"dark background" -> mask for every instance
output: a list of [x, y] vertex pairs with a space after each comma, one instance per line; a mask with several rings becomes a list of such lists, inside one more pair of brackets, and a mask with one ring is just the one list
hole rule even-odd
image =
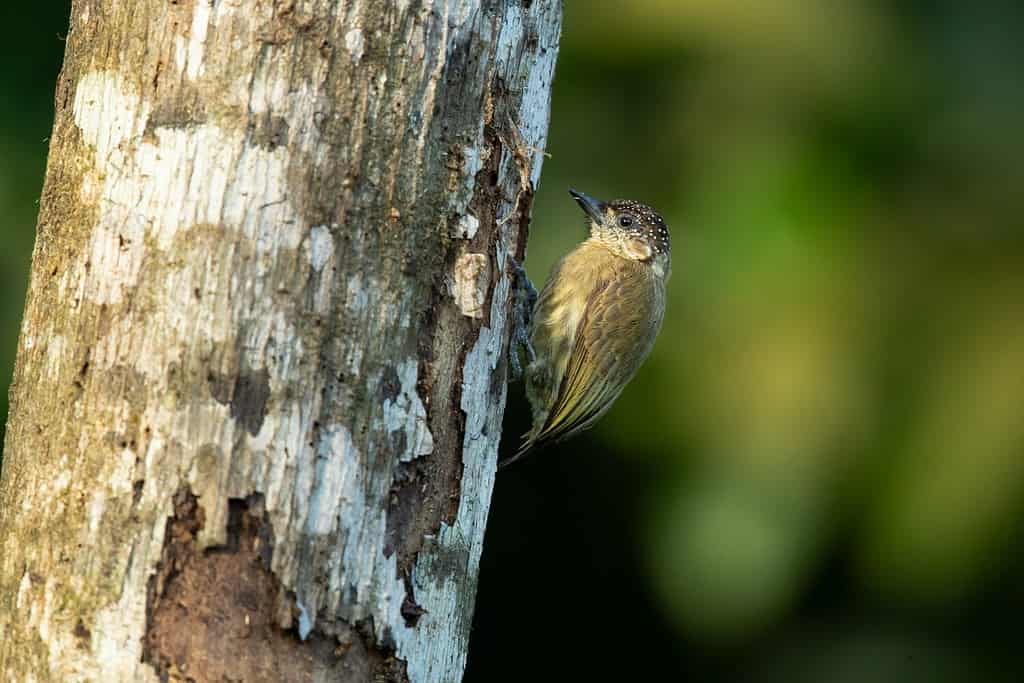
[[[535, 207], [527, 267], [538, 286], [556, 259], [584, 237], [583, 220], [565, 191], [570, 184], [602, 198], [629, 197], [657, 206], [673, 231], [674, 267], [666, 325], [649, 362], [597, 429], [501, 474], [494, 494], [466, 681], [656, 679], [710, 681], [1014, 681], [1024, 679], [1020, 629], [1024, 494], [1024, 4], [1016, 2], [840, 0], [601, 0], [569, 2], [554, 96], [549, 153]], [[38, 1], [0, 9], [8, 30], [0, 73], [0, 365], [10, 378], [27, 278], [68, 3]], [[503, 453], [528, 426], [520, 388], [512, 388]]]

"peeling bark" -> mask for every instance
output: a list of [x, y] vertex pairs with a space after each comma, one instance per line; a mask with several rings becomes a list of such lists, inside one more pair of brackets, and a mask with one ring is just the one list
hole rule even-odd
[[545, 143], [561, 10], [559, 0], [139, 0], [77, 0], [73, 7], [14, 383], [0, 489], [0, 681], [313, 680], [455, 681], [462, 676], [505, 397], [512, 253], [520, 255]]

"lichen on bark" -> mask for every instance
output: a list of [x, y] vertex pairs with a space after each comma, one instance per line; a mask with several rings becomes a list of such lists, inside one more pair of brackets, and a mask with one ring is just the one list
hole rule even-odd
[[[511, 253], [522, 255], [526, 223], [543, 156], [561, 8], [556, 0], [525, 3], [509, 0], [288, 0], [145, 2], [76, 1], [73, 6], [13, 389], [0, 492], [0, 666], [7, 680], [154, 680], [174, 667], [197, 670], [201, 663], [165, 629], [168, 590], [196, 608], [180, 624], [218, 605], [194, 577], [244, 568], [263, 590], [250, 616], [276, 614], [259, 622], [264, 641], [323, 654], [328, 643], [345, 655], [291, 679], [310, 680], [371, 671], [390, 680], [447, 681], [461, 677], [505, 397]], [[245, 634], [244, 612], [227, 613], [223, 633]], [[240, 671], [260, 671], [255, 659], [237, 663]]]

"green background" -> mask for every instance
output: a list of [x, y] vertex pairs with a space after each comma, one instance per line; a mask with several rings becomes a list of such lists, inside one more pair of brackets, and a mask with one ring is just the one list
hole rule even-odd
[[[547, 158], [535, 208], [526, 267], [539, 287], [554, 261], [585, 237], [583, 220], [566, 188], [645, 201], [663, 212], [672, 232], [674, 265], [666, 324], [650, 361], [595, 430], [502, 473], [495, 493], [466, 680], [937, 681], [1014, 681], [1024, 679], [1018, 617], [1024, 606], [1024, 418], [1024, 4], [1015, 1], [745, 0], [568, 1]], [[6, 9], [0, 110], [0, 364], [9, 378], [23, 303], [68, 8], [64, 2], [39, 2]], [[503, 452], [510, 453], [527, 425], [521, 389], [512, 388]]]

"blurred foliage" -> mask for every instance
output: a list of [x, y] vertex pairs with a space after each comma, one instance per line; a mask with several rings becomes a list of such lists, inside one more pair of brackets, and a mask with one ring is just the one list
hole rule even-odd
[[[701, 680], [946, 681], [1017, 680], [1024, 676], [1024, 660], [1007, 638], [1022, 601], [1021, 523], [1024, 512], [1024, 177], [1024, 5], [1010, 1], [981, 3], [811, 0], [637, 0], [567, 4], [547, 162], [535, 206], [527, 269], [541, 283], [553, 263], [585, 236], [583, 220], [564, 190], [570, 185], [604, 198], [630, 197], [660, 208], [672, 231], [674, 264], [667, 321], [652, 357], [614, 408], [591, 433], [541, 455], [498, 480], [469, 679], [490, 680], [505, 668], [488, 664], [503, 651], [491, 631], [508, 624], [508, 610], [530, 603], [543, 572], [497, 590], [489, 582], [509, 581], [531, 563], [577, 562], [577, 577], [551, 609], [579, 618], [572, 643], [613, 656], [661, 638], [666, 648], [616, 669], [606, 661], [589, 669], [596, 675], [688, 673]], [[618, 512], [605, 540], [565, 541], [573, 526], [590, 525], [600, 505]], [[642, 607], [604, 595], [618, 589], [644, 595]], [[525, 410], [514, 405], [507, 442], [526, 421]], [[615, 633], [594, 635], [603, 616]], [[548, 496], [581, 498], [570, 508]]]
[[[570, 185], [604, 198], [631, 197], [659, 207], [673, 231], [674, 267], [666, 325], [650, 361], [595, 430], [503, 474], [496, 488], [467, 681], [676, 678], [758, 681], [1009, 681], [1024, 678], [1014, 619], [1024, 605], [1021, 521], [1024, 516], [1024, 122], [1024, 5], [1014, 0], [969, 3], [950, 0], [781, 0], [759, 3], [731, 0], [568, 1], [547, 159], [534, 210], [527, 268], [539, 285], [554, 262], [584, 237], [584, 220], [565, 192]], [[0, 134], [0, 203], [6, 247], [0, 254], [0, 361], [10, 374], [27, 275], [67, 3], [20, 5], [8, 25], [23, 28], [5, 43]], [[511, 450], [527, 422], [522, 396], [512, 391], [504, 448]]]

